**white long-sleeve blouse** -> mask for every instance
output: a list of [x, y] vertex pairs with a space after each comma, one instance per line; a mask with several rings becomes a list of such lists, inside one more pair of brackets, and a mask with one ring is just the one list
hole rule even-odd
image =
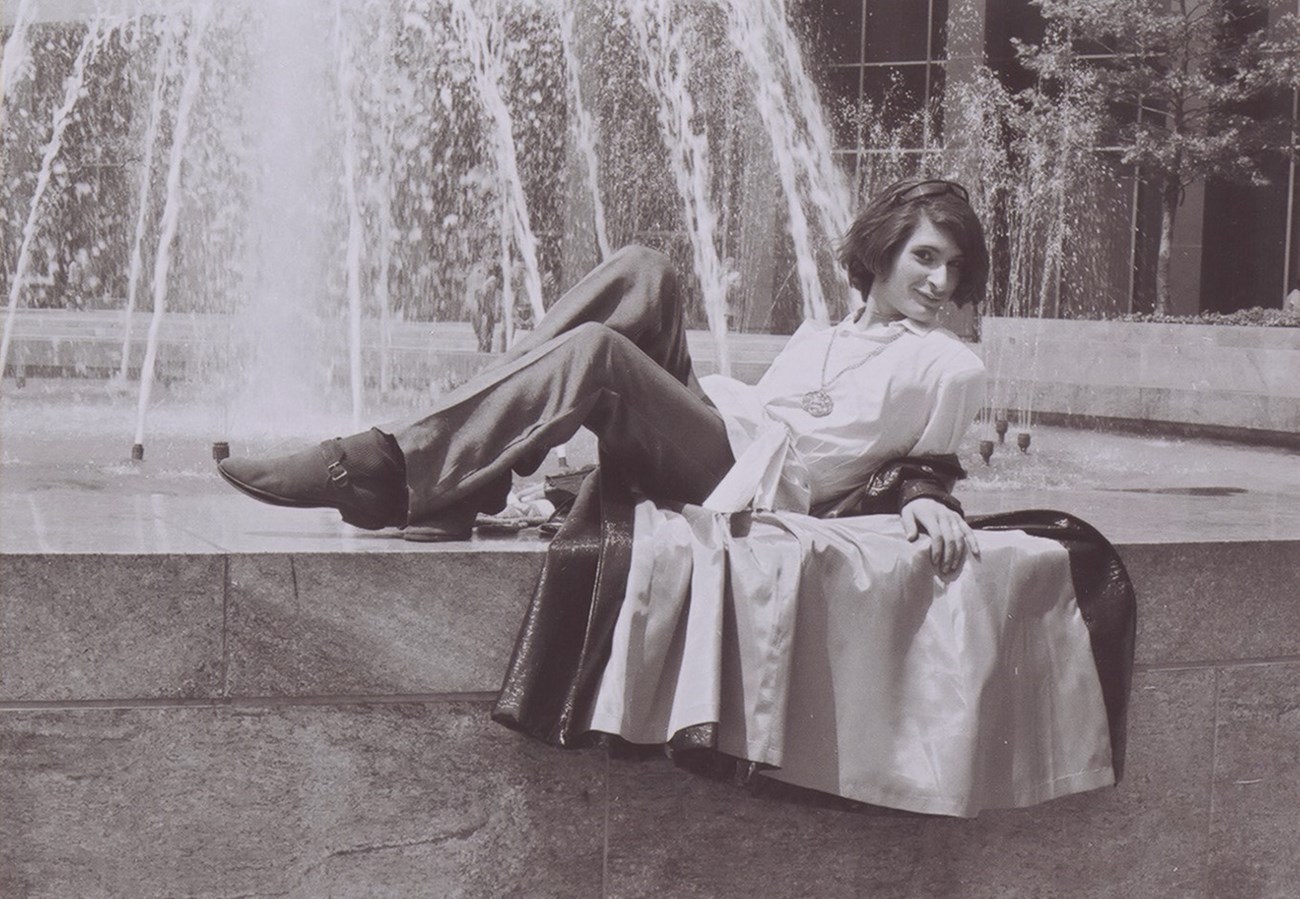
[[[926, 327], [908, 319], [864, 329], [860, 311], [835, 325], [805, 321], [755, 386], [715, 374], [701, 379], [702, 386], [723, 416], [736, 463], [703, 505], [717, 512], [736, 512], [746, 508], [807, 512], [816, 504], [842, 495], [859, 485], [883, 462], [900, 455], [953, 453], [985, 399], [986, 376], [982, 361], [952, 333], [940, 327]], [[800, 404], [805, 393], [821, 388], [832, 397], [833, 407], [825, 417], [814, 417]]]

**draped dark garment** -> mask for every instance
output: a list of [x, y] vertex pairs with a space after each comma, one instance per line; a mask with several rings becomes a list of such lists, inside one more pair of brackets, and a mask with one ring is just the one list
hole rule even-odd
[[[541, 576], [524, 619], [493, 714], [495, 721], [557, 746], [574, 748], [593, 744], [597, 736], [583, 731], [610, 651], [613, 632], [625, 594], [632, 549], [633, 510], [637, 500], [613, 466], [605, 464], [587, 477], [565, 522], [548, 549]], [[1106, 709], [1116, 780], [1122, 776], [1136, 624], [1136, 598], [1125, 568], [1114, 547], [1093, 527], [1069, 513], [1049, 510], [1027, 510], [968, 518], [974, 529], [1015, 530], [1060, 542], [1067, 551], [1077, 602], [1088, 632]], [[954, 457], [907, 457], [888, 461], [862, 486], [832, 506], [813, 510], [822, 517], [896, 513], [902, 500], [928, 495], [943, 500], [944, 488], [964, 473]], [[714, 743], [713, 725], [700, 725], [678, 733], [672, 740], [676, 748], [708, 750]], [[733, 516], [733, 531], [744, 528], [744, 516]]]

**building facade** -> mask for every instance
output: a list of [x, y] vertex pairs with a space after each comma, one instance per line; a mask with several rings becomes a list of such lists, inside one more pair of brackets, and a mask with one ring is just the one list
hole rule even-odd
[[[1029, 85], [1033, 78], [1017, 61], [1015, 41], [1038, 42], [1044, 35], [1044, 20], [1032, 0], [810, 0], [796, 6], [828, 108], [836, 113], [836, 154], [860, 194], [893, 174], [943, 170], [945, 148], [963, 137], [944, 128], [944, 118], [953, 118], [952, 96], [979, 64], [986, 64], [1011, 91]], [[1268, 182], [1259, 186], [1212, 180], [1189, 185], [1178, 210], [1172, 242], [1170, 313], [1226, 312], [1252, 307], [1279, 308], [1286, 293], [1300, 284], [1300, 196], [1294, 155], [1280, 147], [1257, 160]], [[1160, 234], [1159, 197], [1139, 170], [1122, 162], [1117, 148], [1096, 146], [1098, 168], [1107, 174], [1092, 186], [1099, 196], [1094, 216], [1098, 224], [1089, 246], [1091, 278], [1063, 279], [1088, 286], [1082, 291], [1063, 284], [1064, 314], [1105, 315], [1152, 311], [1155, 295], [1155, 258]], [[1294, 142], [1297, 98], [1293, 90], [1261, 105], [1254, 113], [1290, 115]], [[1271, 3], [1268, 15], [1273, 21], [1298, 6], [1289, 0]]]

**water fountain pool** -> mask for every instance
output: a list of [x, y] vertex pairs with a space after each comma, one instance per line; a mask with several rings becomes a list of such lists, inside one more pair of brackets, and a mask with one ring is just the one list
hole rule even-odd
[[[213, 473], [209, 424], [213, 413], [184, 381], [157, 391], [151, 451], [142, 463], [127, 462], [122, 451], [135, 399], [128, 391], [113, 395], [96, 382], [82, 379], [32, 379], [23, 390], [6, 390], [0, 400], [4, 431], [0, 456], [0, 553], [103, 552], [406, 552], [416, 548], [391, 532], [370, 533], [348, 528], [331, 512], [280, 509], [251, 503], [229, 490]], [[1300, 540], [1300, 473], [1289, 450], [1202, 440], [1105, 433], [1040, 425], [1030, 452], [1022, 455], [1009, 443], [996, 449], [988, 467], [979, 458], [976, 433], [970, 434], [960, 453], [971, 476], [957, 491], [969, 513], [988, 513], [1019, 508], [1060, 508], [1087, 518], [1116, 542], [1171, 543], [1194, 541]], [[237, 452], [295, 449], [307, 435], [264, 433], [247, 437], [232, 448]], [[569, 465], [594, 461], [594, 441], [582, 431], [568, 447]], [[496, 549], [533, 552], [544, 545], [534, 531], [516, 538], [490, 541]], [[308, 423], [316, 437], [348, 422], [344, 415]], [[559, 469], [552, 457], [530, 481]]]
[[[3, 384], [5, 546], [28, 546], [23, 534], [112, 533], [112, 526], [77, 527], [94, 503], [66, 496], [56, 514], [44, 502], [79, 485], [111, 514], [124, 493], [150, 504], [209, 494], [210, 442], [229, 441], [241, 452], [409, 414], [476, 365], [472, 350], [508, 342], [542, 312], [544, 301], [616, 245], [636, 239], [660, 246], [695, 276], [692, 319], [713, 367], [752, 373], [780, 339], [735, 331], [786, 330], [801, 316], [826, 318], [855, 302], [825, 250], [847, 221], [853, 192], [831, 160], [829, 131], [782, 0], [749, 3], [586, 0], [575, 8], [546, 0], [338, 0], [308, 4], [270, 0], [58, 4], [25, 0], [6, 19], [4, 134], [6, 214], [21, 220], [5, 242], [6, 313], [1, 354], [11, 375]], [[1246, 488], [1221, 472], [1275, 468], [1272, 452], [1043, 431], [1023, 455], [1000, 445], [986, 468], [974, 442], [967, 454], [974, 512], [1095, 494], [1094, 514], [1107, 521], [1124, 490], [1173, 490], [1124, 496], [1161, 510], [1185, 501], [1286, 529], [1295, 525], [1274, 494]], [[75, 279], [58, 261], [72, 243], [83, 249]], [[106, 374], [115, 378], [41, 382], [39, 374]], [[148, 442], [144, 465], [127, 464], [127, 448]], [[1218, 517], [1183, 510], [1169, 516], [1208, 524]], [[962, 168], [961, 162], [924, 156], [922, 166]], [[1295, 484], [1280, 472], [1273, 483], [1287, 497]], [[994, 438], [989, 420], [971, 440]]]

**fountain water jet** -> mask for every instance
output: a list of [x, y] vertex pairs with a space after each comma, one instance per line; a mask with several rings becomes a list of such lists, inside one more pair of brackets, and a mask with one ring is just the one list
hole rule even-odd
[[201, 68], [199, 56], [201, 40], [211, 11], [210, 3], [199, 6], [191, 23], [191, 31], [187, 46], [185, 75], [180, 97], [168, 168], [166, 198], [161, 223], [153, 276], [153, 310], [149, 328], [144, 361], [142, 366], [133, 454], [136, 447], [143, 448], [146, 418], [153, 384], [160, 330], [166, 308], [171, 250], [177, 231], [181, 200], [180, 190], [183, 158], [190, 118], [198, 92]]
[[137, 204], [136, 225], [131, 246], [127, 281], [126, 300], [123, 318], [123, 338], [119, 377], [123, 383], [128, 379], [133, 316], [136, 305], [143, 265], [142, 250], [146, 234], [155, 150], [157, 145], [165, 77], [175, 44], [169, 28], [159, 51], [160, 62], [155, 68], [144, 145], [144, 156], [141, 166]]
[[[248, 209], [240, 224], [251, 238], [243, 249], [237, 272], [247, 277], [233, 287], [242, 300], [235, 308], [232, 361], [238, 358], [245, 369], [242, 385], [236, 371], [227, 373], [228, 403], [245, 423], [289, 420], [319, 406], [319, 398], [329, 394], [332, 357], [341, 343], [343, 380], [348, 384], [348, 409], [357, 416], [360, 403], [352, 324], [357, 274], [352, 268], [355, 206], [348, 198], [346, 127], [339, 124], [351, 106], [345, 90], [331, 77], [339, 71], [331, 63], [341, 52], [337, 39], [337, 6], [320, 4], [304, 7], [293, 0], [268, 0], [258, 8], [242, 45], [231, 48], [252, 62], [247, 118], [240, 128], [252, 129], [253, 138], [247, 151]], [[326, 300], [340, 296], [341, 316]], [[234, 348], [244, 348], [246, 357], [235, 357]]]
[[574, 127], [577, 146], [582, 157], [586, 176], [593, 206], [593, 224], [601, 260], [608, 258], [613, 251], [607, 232], [604, 207], [599, 184], [599, 167], [596, 151], [596, 138], [591, 116], [583, 100], [578, 60], [574, 46], [574, 10], [568, 3], [560, 3], [557, 13], [560, 39], [564, 55], [566, 77], [573, 106]]
[[360, 206], [357, 195], [357, 154], [356, 117], [353, 102], [355, 88], [353, 76], [354, 67], [348, 64], [352, 55], [350, 43], [344, 28], [341, 4], [336, 7], [334, 39], [337, 43], [338, 79], [343, 119], [343, 185], [348, 221], [345, 269], [347, 286], [348, 316], [349, 379], [351, 391], [352, 428], [359, 431], [362, 425], [363, 381], [361, 347], [362, 329], [361, 265], [363, 246], [363, 231]]
[[[474, 72], [474, 82], [485, 112], [491, 120], [501, 189], [503, 221], [508, 222], [515, 246], [523, 260], [525, 290], [535, 321], [545, 314], [535, 238], [529, 218], [528, 205], [519, 171], [513, 124], [509, 108], [501, 94], [503, 48], [500, 22], [484, 21], [477, 13], [471, 0], [453, 0], [454, 20], [467, 48]], [[504, 227], [502, 233], [502, 280], [504, 286], [511, 281], [510, 255]], [[511, 342], [513, 305], [508, 288], [502, 303], [507, 318], [506, 343]]]
[[765, 14], [771, 10], [767, 3], [755, 4], [734, 4], [730, 6], [730, 36], [752, 70], [756, 105], [773, 143], [774, 155], [786, 203], [788, 228], [793, 241], [805, 317], [825, 322], [829, 317], [818, 270], [812, 251], [809, 227], [796, 181], [796, 145], [800, 140], [781, 80], [775, 70], [771, 54], [763, 52], [768, 28]]
[[668, 150], [676, 187], [685, 209], [697, 274], [701, 282], [709, 327], [715, 342], [719, 372], [730, 375], [731, 367], [727, 343], [726, 296], [730, 273], [724, 271], [715, 243], [716, 215], [712, 207], [707, 137], [696, 128], [694, 104], [689, 83], [690, 66], [680, 30], [674, 26], [667, 0], [658, 0], [652, 3], [634, 4], [629, 13], [645, 68], [645, 77], [657, 102], [661, 133]]
[[[808, 194], [807, 202], [817, 214], [823, 234], [833, 239], [844, 236], [852, 221], [852, 193], [846, 185], [843, 173], [835, 164], [832, 149], [831, 129], [826, 123], [821, 102], [795, 35], [788, 23], [783, 0], [763, 0], [767, 16], [766, 29], [779, 53], [785, 81], [789, 84], [794, 106], [804, 121], [800, 133], [804, 140], [795, 144], [794, 149], [804, 172]], [[833, 266], [837, 279], [844, 289], [849, 290], [847, 275], [840, 266]]]
[[42, 201], [50, 182], [53, 167], [62, 147], [63, 138], [76, 106], [86, 93], [85, 74], [87, 67], [113, 29], [97, 17], [87, 26], [87, 32], [66, 83], [63, 102], [52, 114], [50, 138], [44, 149], [31, 202], [18, 249], [16, 266], [11, 278], [3, 334], [0, 338], [0, 373], [4, 370], [12, 338], [14, 319], [31, 260], [31, 244], [36, 232]]
[[[143, 290], [154, 298], [135, 420], [140, 442], [158, 378], [193, 380], [222, 399], [222, 433], [317, 428], [320, 416], [342, 412], [331, 391], [342, 384], [353, 420], [373, 415], [407, 384], [424, 389], [389, 363], [392, 324], [455, 316], [480, 266], [501, 286], [491, 303], [510, 322], [521, 286], [534, 319], [541, 313], [543, 283], [573, 277], [583, 260], [565, 258], [557, 199], [582, 192], [602, 255], [623, 242], [647, 242], [671, 253], [688, 245], [697, 280], [689, 285], [692, 325], [705, 313], [724, 371], [732, 367], [726, 341], [728, 297], [741, 272], [751, 278], [759, 252], [774, 279], [743, 282], [757, 297], [780, 287], [770, 257], [799, 259], [805, 301], [834, 308], [820, 244], [833, 236], [824, 217], [847, 202], [842, 180], [824, 203], [835, 172], [820, 110], [799, 107], [810, 86], [780, 0], [765, 0], [748, 38], [728, 37], [729, 5], [594, 0], [577, 11], [546, 0], [438, 3], [430, 0], [347, 0], [307, 5], [287, 0], [193, 0], [177, 5], [142, 4], [129, 21], [143, 37], [91, 76], [106, 89], [77, 133], [78, 152], [101, 160], [129, 145], [140, 151], [120, 166], [118, 195], [99, 197], [89, 220], [104, 216], [114, 244], [96, 263], [102, 271], [120, 263], [121, 287], [92, 300], [98, 308], [119, 297], [123, 334], [115, 371], [132, 375], [133, 321]], [[792, 153], [795, 161], [782, 175], [786, 208], [804, 216], [788, 237], [753, 216], [740, 192], [754, 189], [736, 170], [755, 159], [762, 171]], [[36, 239], [69, 244], [57, 207], [32, 204]], [[757, 71], [781, 82], [764, 100], [780, 114], [765, 126], [748, 88]], [[575, 46], [578, 16], [590, 14], [603, 24]], [[52, 256], [42, 284], [61, 288], [58, 260]], [[380, 391], [368, 377], [376, 332]], [[43, 60], [45, 76], [67, 76], [72, 43], [60, 71]], [[30, 206], [30, 195], [5, 184], [0, 189]], [[175, 338], [201, 333], [212, 337], [182, 344]]]
[[393, 75], [393, 64], [391, 60], [393, 52], [392, 22], [385, 17], [381, 22], [381, 34], [377, 45], [386, 63], [372, 80], [379, 82], [376, 89], [383, 109], [383, 129], [378, 152], [378, 172], [368, 180], [370, 199], [374, 204], [379, 225], [377, 244], [378, 263], [373, 282], [374, 296], [380, 319], [380, 368], [378, 386], [381, 393], [392, 386], [391, 350], [392, 346], [392, 314], [389, 284], [392, 262], [392, 244], [395, 239], [391, 190], [392, 186], [395, 149], [394, 102], [391, 96]]
[[[783, 0], [757, 0], [753, 3], [734, 3], [728, 6], [732, 44], [738, 49], [752, 72], [756, 106], [768, 131], [787, 204], [787, 225], [793, 242], [806, 316], [823, 321], [829, 316], [804, 205], [812, 209], [824, 240], [838, 240], [850, 225], [849, 192], [838, 169], [834, 166], [829, 136], [817, 94], [806, 69], [797, 41], [787, 24]], [[850, 292], [847, 277], [840, 266], [832, 266], [840, 292]], [[862, 301], [854, 296], [853, 306]]]
[[32, 0], [19, 0], [12, 31], [3, 48], [3, 57], [0, 61], [0, 129], [4, 129], [7, 119], [7, 106], [5, 102], [12, 94], [22, 76], [30, 76], [30, 54], [28, 53], [27, 36]]

